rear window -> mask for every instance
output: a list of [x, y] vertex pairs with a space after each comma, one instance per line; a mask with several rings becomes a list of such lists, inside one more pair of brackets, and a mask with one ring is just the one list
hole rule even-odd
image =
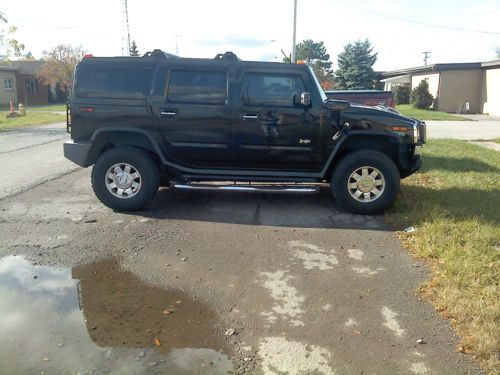
[[76, 96], [87, 98], [114, 98], [137, 99], [144, 99], [149, 93], [153, 70], [149, 69], [91, 69], [87, 68], [79, 70], [76, 79]]
[[183, 102], [209, 104], [223, 104], [227, 96], [227, 76], [226, 72], [185, 71], [178, 70], [173, 70], [170, 75], [167, 96], [169, 100], [176, 102]]

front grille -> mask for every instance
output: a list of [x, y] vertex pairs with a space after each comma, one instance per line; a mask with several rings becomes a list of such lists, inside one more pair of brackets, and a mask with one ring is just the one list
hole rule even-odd
[[420, 122], [418, 126], [418, 130], [419, 138], [418, 143], [422, 144], [426, 143], [426, 125], [424, 122]]

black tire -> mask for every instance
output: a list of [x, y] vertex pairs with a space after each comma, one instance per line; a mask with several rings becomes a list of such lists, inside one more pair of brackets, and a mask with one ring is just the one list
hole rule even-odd
[[[386, 209], [393, 203], [396, 198], [399, 191], [400, 181], [400, 175], [397, 167], [393, 161], [387, 156], [381, 152], [374, 150], [358, 150], [347, 154], [338, 162], [334, 169], [330, 183], [333, 193], [340, 208], [349, 212], [357, 214], [365, 214], [369, 215], [382, 213]], [[374, 173], [376, 177], [373, 179], [373, 183], [379, 193], [375, 193], [371, 189], [367, 198], [361, 189], [370, 189], [372, 180], [368, 179], [367, 186], [362, 185], [360, 189], [352, 186], [357, 184], [357, 179], [361, 174], [357, 173], [354, 177], [354, 172], [365, 169], [362, 167], [368, 167], [369, 174]], [[358, 192], [363, 196], [354, 197]]]
[[[91, 179], [93, 189], [98, 199], [109, 208], [119, 211], [130, 211], [142, 209], [153, 199], [158, 189], [160, 180], [157, 166], [147, 153], [134, 148], [113, 148], [100, 156], [92, 169]], [[121, 197], [118, 197], [118, 192], [113, 193], [109, 190], [115, 191], [111, 186], [114, 181], [113, 178], [117, 176], [116, 174], [109, 178], [107, 176], [109, 170], [117, 164], [124, 164], [118, 168], [126, 169], [126, 164], [133, 167], [129, 172], [130, 173], [128, 177], [132, 178], [137, 173], [140, 175], [133, 180], [128, 180], [130, 183], [134, 182], [135, 186], [125, 190]], [[110, 189], [107, 186], [107, 180], [110, 184]], [[130, 194], [125, 193], [130, 189]], [[127, 184], [127, 177], [125, 177], [125, 181]]]

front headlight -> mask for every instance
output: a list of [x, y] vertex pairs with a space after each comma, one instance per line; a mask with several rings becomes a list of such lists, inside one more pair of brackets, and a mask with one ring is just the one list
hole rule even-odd
[[419, 142], [420, 136], [419, 131], [419, 127], [417, 122], [414, 122], [413, 127], [413, 143], [417, 144]]

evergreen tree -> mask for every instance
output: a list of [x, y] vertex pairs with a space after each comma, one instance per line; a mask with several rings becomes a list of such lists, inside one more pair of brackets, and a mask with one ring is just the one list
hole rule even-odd
[[309, 39], [303, 41], [296, 46], [296, 59], [305, 61], [305, 63], [311, 67], [315, 73], [318, 80], [322, 86], [327, 87], [333, 85], [333, 72], [331, 68], [332, 64], [330, 60], [330, 56], [327, 51], [323, 41], [319, 42], [315, 42]]
[[338, 55], [338, 69], [335, 73], [335, 79], [337, 83], [337, 87], [342, 90], [373, 89], [373, 81], [375, 77], [373, 68], [372, 68], [377, 58], [377, 53], [374, 53], [371, 44], [367, 38], [365, 41], [358, 40], [358, 41], [346, 45], [343, 52]]
[[139, 52], [135, 41], [132, 41], [132, 43], [130, 49], [130, 56], [135, 56], [135, 57], [139, 56]]
[[429, 92], [429, 88], [427, 80], [422, 80], [417, 87], [412, 90], [411, 95], [411, 102], [414, 107], [422, 109], [428, 109], [432, 104], [434, 100], [433, 96]]

